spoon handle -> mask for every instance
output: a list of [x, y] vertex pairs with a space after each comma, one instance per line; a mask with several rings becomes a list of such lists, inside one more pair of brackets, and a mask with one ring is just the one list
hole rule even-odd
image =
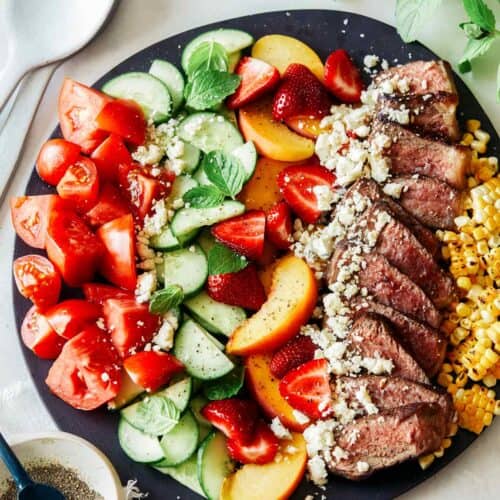
[[32, 484], [32, 481], [28, 474], [4, 438], [0, 431], [0, 457], [10, 472], [19, 490], [21, 490], [30, 484]]

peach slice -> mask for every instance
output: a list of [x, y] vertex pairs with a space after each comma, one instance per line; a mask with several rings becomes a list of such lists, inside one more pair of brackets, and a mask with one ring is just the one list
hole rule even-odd
[[272, 97], [267, 97], [242, 108], [239, 113], [239, 123], [240, 129], [246, 141], [253, 141], [259, 153], [264, 156], [275, 160], [293, 162], [306, 160], [314, 154], [315, 142], [293, 132], [284, 124], [274, 120], [272, 114]]
[[320, 126], [321, 120], [320, 118], [305, 116], [296, 116], [298, 117], [293, 117], [286, 120], [286, 124], [295, 132], [307, 138], [316, 139], [324, 130]]
[[245, 356], [252, 354], [271, 351], [279, 347], [295, 335], [311, 315], [316, 303], [318, 291], [317, 283], [313, 272], [303, 260], [289, 253], [280, 259], [276, 265], [272, 280], [271, 290], [266, 301], [256, 313], [241, 324], [233, 333], [226, 347], [227, 353]]
[[226, 478], [223, 483], [220, 496], [220, 500], [263, 500], [267, 499], [280, 500], [287, 499], [294, 491], [302, 479], [306, 468], [307, 456], [305, 440], [301, 434], [294, 433], [291, 440], [282, 441], [280, 451], [274, 461], [263, 465], [247, 464]]
[[264, 36], [257, 40], [252, 48], [252, 56], [262, 60], [276, 67], [282, 76], [288, 66], [292, 63], [299, 63], [308, 67], [322, 82], [324, 77], [324, 66], [321, 60], [314, 50], [300, 40], [289, 36], [276, 34]]

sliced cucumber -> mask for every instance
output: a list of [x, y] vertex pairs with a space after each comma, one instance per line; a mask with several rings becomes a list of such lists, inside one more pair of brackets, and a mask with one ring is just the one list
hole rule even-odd
[[208, 403], [208, 399], [204, 395], [200, 394], [190, 400], [189, 406], [193, 414], [199, 425], [204, 427], [211, 428], [211, 423], [202, 416], [201, 413], [202, 408]]
[[111, 410], [117, 410], [122, 408], [127, 405], [135, 399], [144, 392], [144, 388], [134, 383], [125, 370], [122, 370], [122, 380], [119, 392], [112, 400], [108, 402], [107, 407]]
[[174, 346], [173, 353], [185, 366], [188, 373], [194, 377], [204, 380], [214, 379], [222, 376], [231, 371], [234, 365], [231, 361], [218, 347], [210, 334], [194, 321], [189, 319], [181, 327], [177, 333]]
[[160, 392], [163, 395], [169, 398], [176, 406], [180, 412], [183, 412], [187, 407], [189, 403], [192, 392], [192, 377], [185, 377], [175, 382], [165, 389]]
[[224, 480], [234, 469], [234, 463], [229, 456], [226, 445], [226, 438], [218, 431], [211, 432], [199, 447], [198, 454], [198, 478], [201, 486], [205, 494], [209, 500], [219, 500], [222, 484]]
[[215, 238], [212, 234], [209, 228], [204, 228], [200, 233], [197, 239], [197, 242], [208, 257], [208, 253], [210, 250], [215, 244], [216, 243]]
[[193, 231], [201, 227], [208, 226], [229, 218], [242, 214], [245, 210], [245, 206], [239, 202], [230, 200], [226, 200], [219, 206], [208, 208], [183, 208], [176, 213], [171, 223], [171, 228], [174, 235], [183, 243], [187, 235], [192, 234]]
[[204, 252], [198, 245], [194, 244], [187, 248], [172, 251], [164, 254], [164, 282], [165, 286], [172, 285], [177, 285], [181, 286], [186, 296], [192, 295], [203, 287], [208, 275], [208, 267], [207, 258]]
[[199, 164], [201, 156], [200, 150], [195, 146], [187, 142], [184, 142], [184, 150], [183, 154], [180, 159], [184, 162], [185, 166], [184, 168], [186, 172], [191, 173], [195, 171]]
[[167, 88], [172, 100], [173, 111], [176, 111], [180, 106], [182, 104], [185, 84], [182, 73], [171, 63], [160, 59], [155, 59], [149, 69], [149, 73], [159, 79]]
[[188, 310], [190, 315], [206, 329], [210, 332], [225, 335], [229, 337], [238, 325], [239, 326], [246, 318], [246, 314], [243, 308], [227, 305], [216, 301], [209, 296], [205, 291], [201, 291], [200, 293], [184, 301], [184, 305]]
[[[161, 257], [162, 258], [155, 259], [155, 268], [157, 281], [161, 284], [163, 284], [163, 278], [164, 280], [163, 273], [163, 258]], [[150, 246], [151, 244], [151, 239], [150, 241]]]
[[254, 144], [252, 141], [248, 141], [243, 145], [235, 149], [231, 154], [239, 160], [245, 172], [246, 176], [245, 180], [249, 180], [252, 176], [254, 172], [256, 166], [257, 160], [257, 152]]
[[178, 175], [175, 179], [172, 185], [171, 191], [167, 200], [167, 208], [175, 209], [175, 200], [181, 199], [186, 192], [195, 187], [198, 186], [198, 182], [190, 175]]
[[232, 53], [228, 55], [228, 70], [231, 74], [232, 73], [234, 72], [238, 63], [241, 58], [241, 51], [237, 51]]
[[178, 129], [178, 135], [184, 140], [194, 145], [205, 153], [216, 150], [221, 150], [228, 154], [243, 144], [242, 136], [236, 127], [220, 114], [209, 112], [200, 112], [191, 114], [180, 123]]
[[[173, 234], [170, 227], [165, 227], [160, 234], [155, 235], [150, 239], [149, 243], [151, 247], [160, 250], [172, 250], [180, 248], [180, 244], [176, 237]], [[163, 284], [163, 262], [161, 263], [157, 263], [156, 269], [158, 278]]]
[[197, 468], [197, 454], [195, 452], [189, 459], [174, 467], [160, 467], [154, 464], [154, 468], [160, 472], [168, 475], [204, 498], [205, 496], [198, 479]]
[[121, 418], [118, 425], [118, 439], [121, 447], [128, 457], [137, 462], [142, 463], [153, 463], [162, 460], [164, 456], [162, 448], [157, 437], [149, 435], [140, 431], [131, 425], [123, 418]]
[[212, 184], [210, 180], [208, 178], [202, 165], [200, 165], [193, 174], [193, 178], [197, 181], [199, 185], [210, 185]]
[[166, 120], [170, 117], [172, 109], [172, 99], [166, 86], [157, 78], [151, 74], [139, 72], [129, 72], [114, 78], [106, 83], [102, 88], [103, 92], [114, 97], [134, 100], [140, 105], [146, 117], [153, 119], [155, 123], [160, 123]]
[[226, 50], [229, 55], [252, 45], [254, 41], [253, 37], [249, 34], [243, 31], [235, 29], [217, 29], [219, 30], [208, 31], [198, 36], [189, 42], [184, 49], [182, 54], [181, 63], [184, 71], [186, 71], [189, 58], [196, 47], [203, 42], [214, 41], [222, 45]]

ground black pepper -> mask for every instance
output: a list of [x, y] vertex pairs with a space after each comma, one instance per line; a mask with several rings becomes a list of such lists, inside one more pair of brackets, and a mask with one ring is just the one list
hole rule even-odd
[[[43, 483], [58, 488], [65, 496], [67, 500], [104, 500], [102, 496], [93, 490], [81, 479], [76, 471], [56, 463], [42, 462], [44, 463], [30, 463], [25, 466], [28, 473], [35, 482]], [[15, 483], [10, 479], [0, 485], [0, 500], [17, 500], [17, 491]]]

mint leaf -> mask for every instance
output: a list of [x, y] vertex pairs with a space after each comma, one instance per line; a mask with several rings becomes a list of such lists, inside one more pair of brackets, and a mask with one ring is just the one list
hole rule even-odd
[[203, 71], [214, 70], [222, 72], [227, 72], [228, 68], [228, 57], [226, 51], [222, 45], [213, 41], [207, 41], [198, 45], [192, 53], [188, 60], [186, 72], [189, 79], [191, 79], [197, 71]]
[[167, 433], [178, 423], [180, 416], [180, 412], [172, 401], [166, 397], [157, 395], [148, 396], [138, 404], [135, 423], [145, 433], [155, 436], [159, 436]]
[[234, 93], [240, 83], [241, 78], [237, 75], [215, 70], [201, 71], [195, 73], [191, 81], [189, 81], [185, 88], [186, 105], [191, 108], [197, 110], [206, 110], [222, 102], [228, 96]]
[[207, 208], [219, 205], [223, 202], [225, 196], [217, 187], [208, 185], [193, 187], [182, 196], [185, 203], [189, 203], [191, 207], [198, 208]]
[[486, 53], [491, 46], [495, 39], [495, 35], [489, 35], [485, 37], [477, 40], [475, 39], [469, 39], [467, 44], [463, 55], [459, 63], [459, 69], [462, 73], [470, 71], [471, 69], [470, 61]]
[[221, 151], [211, 151], [203, 158], [202, 167], [211, 183], [220, 190], [225, 195], [233, 198], [241, 191], [245, 178], [245, 172], [238, 159], [234, 157], [226, 155]]
[[232, 273], [237, 272], [245, 268], [248, 264], [248, 260], [243, 256], [238, 254], [227, 247], [217, 242], [208, 252], [208, 275], [214, 275]]
[[402, 39], [407, 43], [416, 40], [418, 32], [424, 23], [426, 19], [428, 19], [441, 3], [441, 0], [397, 0], [396, 5], [396, 24], [397, 30]]
[[468, 38], [473, 39], [478, 39], [483, 37], [485, 33], [483, 29], [478, 25], [472, 22], [465, 22], [467, 23], [462, 23], [458, 26], [464, 31]]
[[180, 305], [184, 298], [184, 293], [181, 286], [175, 285], [170, 285], [163, 289], [155, 292], [154, 292], [150, 300], [149, 307], [149, 312], [157, 314], [164, 314], [169, 310]]
[[489, 33], [495, 30], [495, 16], [491, 10], [483, 0], [463, 0], [464, 9], [470, 18], [472, 22], [478, 25], [484, 30]]
[[206, 383], [203, 388], [203, 392], [206, 398], [210, 400], [219, 400], [229, 398], [237, 395], [243, 386], [244, 380], [244, 366], [236, 366], [232, 371], [220, 378]]

